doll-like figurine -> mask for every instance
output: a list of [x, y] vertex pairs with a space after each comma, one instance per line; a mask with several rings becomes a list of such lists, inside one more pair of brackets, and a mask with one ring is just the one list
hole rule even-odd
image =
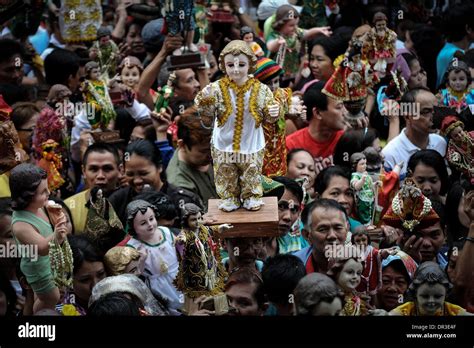
[[412, 282], [408, 290], [414, 300], [403, 304], [390, 311], [389, 315], [406, 316], [448, 316], [471, 315], [463, 308], [457, 305], [446, 302], [446, 298], [452, 286], [444, 270], [435, 262], [428, 261], [421, 264], [416, 271]]
[[262, 57], [264, 54], [264, 52], [260, 45], [256, 42], [255, 41], [255, 35], [254, 31], [251, 27], [245, 26], [243, 26], [240, 30], [240, 36], [241, 40], [245, 41], [251, 48], [254, 53], [257, 57]]
[[86, 76], [87, 76], [86, 80], [82, 83], [81, 88], [85, 101], [93, 106], [93, 113], [87, 115], [93, 130], [100, 128], [104, 130], [113, 125], [116, 115], [112, 102], [109, 95], [106, 83], [100, 79], [99, 63], [95, 62], [88, 62], [85, 66]]
[[43, 309], [54, 309], [60, 298], [60, 292], [58, 286], [55, 281], [55, 275], [62, 274], [67, 268], [53, 270], [53, 265], [69, 266], [67, 270], [71, 271], [72, 263], [70, 258], [63, 259], [71, 264], [65, 264], [56, 258], [59, 253], [52, 253], [53, 248], [58, 252], [64, 242], [65, 244], [67, 231], [65, 214], [52, 225], [46, 212], [49, 194], [46, 171], [31, 164], [20, 164], [11, 171], [9, 184], [11, 192], [13, 214], [12, 219], [12, 232], [17, 246], [26, 245], [34, 247], [38, 251], [30, 254], [22, 255], [20, 267], [35, 295], [33, 310], [34, 314]]
[[149, 285], [153, 293], [157, 294], [167, 300], [171, 309], [178, 310], [182, 305], [182, 294], [177, 290], [173, 284], [175, 278], [178, 272], [178, 260], [176, 250], [174, 245], [175, 238], [170, 230], [166, 227], [158, 226], [156, 218], [156, 208], [151, 204], [143, 200], [136, 200], [129, 203], [127, 207], [127, 217], [128, 231], [132, 238], [127, 242], [127, 246], [130, 246], [140, 251], [146, 252], [145, 268], [143, 275], [147, 277]]
[[61, 154], [57, 151], [58, 143], [51, 139], [50, 139], [41, 144], [41, 157], [38, 163], [38, 166], [43, 169], [47, 172], [48, 183], [48, 187], [50, 191], [54, 191], [58, 189], [63, 185], [65, 181], [62, 177], [60, 171], [62, 168], [62, 158]]
[[113, 276], [130, 273], [138, 276], [142, 275], [144, 271], [146, 256], [147, 256], [145, 252], [141, 252], [129, 246], [115, 246], [107, 251], [104, 257], [104, 264], [108, 276]]
[[[471, 88], [471, 84], [472, 80], [470, 70], [467, 64], [463, 61], [455, 57], [449, 65], [445, 74], [445, 78], [446, 88], [440, 90], [440, 91], [437, 95], [438, 102], [442, 105], [456, 109], [457, 113], [461, 113], [466, 107], [474, 108], [474, 89]], [[474, 112], [474, 109], [470, 110]]]
[[365, 40], [363, 59], [367, 59], [370, 63], [380, 79], [385, 76], [387, 72], [391, 70], [391, 67], [395, 61], [396, 53], [396, 47], [395, 45], [397, 37], [396, 33], [388, 28], [387, 25], [388, 20], [385, 14], [381, 12], [376, 12], [373, 18], [373, 26], [367, 34]]
[[172, 72], [169, 77], [167, 81], [166, 85], [163, 86], [158, 88], [157, 93], [157, 97], [155, 103], [155, 110], [153, 110], [157, 113], [161, 113], [165, 112], [169, 105], [170, 101], [174, 94], [173, 85], [174, 80], [176, 79], [176, 75], [175, 72]]
[[357, 291], [365, 293], [372, 296], [376, 294], [380, 283], [379, 264], [380, 261], [379, 256], [379, 250], [371, 245], [371, 239], [368, 231], [366, 227], [360, 226], [351, 234], [351, 243], [361, 250], [361, 257], [364, 261], [364, 268], [361, 277], [361, 283], [357, 286]]
[[263, 122], [275, 123], [280, 115], [280, 106], [275, 101], [271, 90], [251, 75], [255, 70], [257, 58], [246, 42], [239, 40], [233, 40], [224, 48], [219, 57], [219, 67], [227, 75], [219, 80], [208, 85], [196, 95], [195, 102], [199, 112], [203, 115], [215, 118], [211, 142], [211, 152], [213, 160], [217, 194], [223, 201], [219, 208], [225, 211], [232, 211], [238, 209], [243, 201], [243, 207], [248, 210], [258, 210], [263, 203], [262, 199], [263, 191], [261, 180], [262, 166], [265, 148], [265, 140], [263, 128]]
[[118, 74], [108, 82], [109, 90], [109, 94], [113, 104], [128, 107], [132, 107], [135, 98], [141, 74], [143, 71], [143, 67], [139, 59], [133, 56], [126, 56], [121, 62], [118, 67]]
[[474, 185], [474, 131], [468, 132], [464, 131], [464, 124], [456, 116], [447, 116], [443, 121], [441, 127], [442, 134], [443, 134], [449, 139], [446, 157], [450, 165], [461, 173]]
[[349, 258], [329, 259], [330, 266], [327, 275], [329, 276], [337, 283], [344, 293], [344, 302], [343, 307], [340, 313], [341, 316], [358, 316], [367, 315], [368, 309], [365, 297], [356, 291], [356, 289], [359, 285], [361, 281], [361, 277], [364, 267], [362, 263], [359, 259], [353, 257]]
[[195, 52], [198, 48], [193, 44], [194, 32], [196, 25], [193, 12], [194, 8], [193, 0], [165, 0], [163, 8], [168, 33], [174, 36], [184, 32], [184, 46], [178, 49], [173, 52], [174, 55], [180, 55], [187, 51]]
[[371, 177], [367, 172], [367, 164], [365, 155], [357, 152], [351, 155], [350, 160], [352, 172], [351, 179], [351, 186], [356, 192], [356, 196], [357, 212], [360, 222], [367, 225], [371, 224], [374, 211], [374, 203], [375, 199], [374, 186], [379, 185], [379, 181], [374, 184]]
[[119, 50], [116, 44], [111, 39], [111, 30], [107, 27], [102, 27], [97, 30], [97, 41], [95, 41], [90, 51], [89, 57], [94, 60], [98, 62], [100, 66], [101, 76], [106, 80], [110, 77], [115, 76], [116, 70], [116, 62]]
[[176, 245], [180, 258], [179, 272], [175, 282], [176, 288], [185, 294], [184, 312], [192, 312], [193, 300], [201, 296], [213, 297], [215, 310], [219, 313], [225, 313], [227, 310], [227, 304], [224, 293], [224, 280], [227, 275], [220, 257], [219, 245], [216, 241], [222, 232], [233, 227], [228, 224], [223, 224], [218, 226], [208, 227], [202, 224], [202, 212], [199, 207], [192, 203], [188, 203], [183, 206], [182, 220], [183, 222], [183, 229], [177, 238]]

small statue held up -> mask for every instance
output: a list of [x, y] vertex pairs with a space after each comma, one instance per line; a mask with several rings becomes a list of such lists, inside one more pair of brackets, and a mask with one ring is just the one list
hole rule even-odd
[[91, 48], [90, 54], [90, 58], [98, 62], [100, 66], [100, 72], [103, 79], [107, 80], [115, 75], [116, 71], [116, 62], [119, 50], [116, 44], [111, 39], [111, 32], [109, 28], [105, 27], [100, 27], [97, 32], [97, 39]]

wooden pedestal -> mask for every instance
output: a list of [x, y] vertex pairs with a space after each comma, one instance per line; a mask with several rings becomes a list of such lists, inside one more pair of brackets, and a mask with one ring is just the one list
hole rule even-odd
[[181, 55], [175, 55], [177, 56], [172, 55], [167, 58], [169, 65], [170, 65], [168, 69], [170, 71], [188, 68], [193, 68], [204, 67], [205, 63], [200, 53], [198, 52], [188, 52], [190, 53], [185, 53]]
[[218, 209], [221, 199], [210, 199], [208, 202], [208, 212], [204, 217], [209, 219], [213, 219], [212, 225], [218, 225], [226, 223], [233, 225], [234, 227], [226, 231], [222, 235], [223, 238], [243, 237], [272, 237], [279, 236], [278, 225], [279, 221], [278, 212], [278, 202], [276, 197], [263, 197], [264, 205], [257, 211], [249, 211], [241, 207], [237, 210], [232, 212], [225, 212]]

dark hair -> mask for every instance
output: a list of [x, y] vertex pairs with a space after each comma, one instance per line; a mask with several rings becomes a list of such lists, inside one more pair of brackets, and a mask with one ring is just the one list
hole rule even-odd
[[60, 84], [68, 86], [68, 79], [72, 76], [76, 76], [80, 66], [80, 61], [78, 56], [74, 52], [64, 49], [56, 48], [47, 56], [44, 62], [44, 66], [46, 78], [47, 83], [52, 86], [56, 84]]
[[306, 270], [302, 261], [296, 256], [288, 254], [280, 254], [266, 260], [265, 266], [262, 271], [262, 278], [263, 280], [265, 293], [269, 301], [279, 304], [289, 304], [289, 297], [293, 292], [298, 283], [306, 274]]
[[40, 109], [34, 103], [28, 102], [17, 102], [12, 107], [12, 112], [10, 117], [17, 131], [22, 129], [24, 124], [26, 124], [36, 113], [40, 113]]
[[177, 126], [177, 138], [183, 141], [184, 145], [191, 149], [191, 147], [198, 144], [202, 144], [209, 143], [212, 134], [212, 130], [203, 126], [204, 125], [209, 125], [212, 121], [211, 119], [198, 114], [194, 107], [186, 110], [180, 117]]
[[351, 243], [354, 244], [355, 242], [355, 237], [360, 235], [364, 235], [367, 236], [368, 241], [368, 245], [371, 245], [371, 240], [370, 235], [366, 227], [367, 226], [362, 225], [357, 227], [356, 227], [351, 236]]
[[329, 57], [332, 62], [339, 56], [345, 53], [348, 47], [349, 41], [351, 38], [351, 34], [341, 32], [338, 34], [333, 35], [330, 37], [322, 36], [318, 37], [313, 40], [308, 42], [308, 53], [311, 54], [313, 47], [317, 45], [321, 46], [324, 50], [325, 55]]
[[389, 267], [393, 268], [397, 272], [402, 274], [407, 282], [407, 284], [410, 284], [411, 283], [411, 279], [406, 268], [403, 263], [403, 261], [399, 259], [394, 259], [396, 260], [391, 261], [387, 266], [383, 267], [382, 272], [382, 276], [384, 270]]
[[0, 292], [3, 292], [5, 295], [7, 304], [6, 317], [14, 317], [15, 315], [15, 311], [17, 296], [15, 291], [8, 277], [5, 272], [1, 269], [0, 270]]
[[344, 216], [347, 222], [348, 218], [346, 211], [341, 204], [334, 200], [330, 199], [326, 199], [322, 198], [323, 199], [318, 199], [314, 201], [305, 207], [301, 215], [301, 220], [304, 224], [305, 228], [309, 226], [309, 221], [308, 221], [311, 216], [313, 211], [318, 208], [338, 210], [343, 213]]
[[[113, 292], [104, 295], [91, 304], [88, 310], [87, 314], [88, 316], [99, 317], [128, 316], [140, 316], [140, 306], [139, 301], [136, 297], [132, 295], [119, 292]], [[132, 300], [127, 296], [131, 296], [134, 298]]]
[[26, 56], [25, 55], [25, 51], [22, 45], [18, 42], [14, 40], [6, 38], [2, 39], [0, 39], [0, 52], [3, 52], [0, 56], [0, 64], [9, 60], [15, 55], [19, 55], [22, 57]]
[[272, 177], [272, 180], [276, 181], [283, 184], [287, 190], [291, 192], [297, 198], [299, 203], [302, 203], [304, 198], [303, 191], [302, 187], [294, 180], [286, 177], [280, 176], [276, 176], [278, 177]]
[[[416, 99], [419, 93], [424, 92], [432, 93], [431, 92], [428, 88], [420, 87], [418, 87], [408, 91], [404, 94], [403, 95], [400, 101], [400, 105], [405, 104], [410, 104], [410, 105], [416, 102]], [[408, 116], [414, 116], [412, 115], [405, 115]]]
[[35, 195], [36, 191], [42, 180], [47, 179], [47, 173], [41, 168], [29, 163], [23, 163], [11, 170], [9, 182], [12, 201], [11, 206], [13, 210], [24, 210], [28, 206]]
[[148, 202], [152, 204], [155, 208], [158, 217], [164, 219], [171, 220], [178, 217], [178, 212], [176, 207], [165, 193], [153, 190], [144, 190], [138, 195], [133, 198], [136, 200], [143, 200]]
[[299, 18], [299, 12], [292, 6], [288, 4], [284, 5], [282, 5], [278, 7], [275, 13], [275, 20], [273, 24], [272, 23], [272, 28], [276, 31], [278, 31], [289, 21], [293, 19]]
[[358, 152], [362, 152], [366, 148], [372, 146], [373, 142], [379, 137], [377, 130], [373, 128], [367, 128], [367, 130], [363, 129], [351, 129], [345, 132], [338, 141], [335, 148], [334, 152], [333, 161], [334, 164], [350, 168], [350, 157], [353, 153]]
[[8, 197], [3, 197], [5, 198], [0, 198], [0, 217], [6, 215], [7, 215], [11, 216], [13, 211], [11, 207], [12, 200]]
[[312, 315], [315, 306], [322, 302], [326, 302], [330, 303], [341, 294], [336, 283], [331, 278], [324, 274], [320, 273], [312, 273], [303, 277], [299, 282], [294, 290], [296, 314], [308, 316]]
[[433, 210], [434, 210], [439, 217], [439, 222], [441, 226], [443, 233], [445, 233], [446, 227], [446, 218], [445, 207], [443, 203], [439, 201], [435, 200], [431, 200]]
[[440, 195], [445, 195], [447, 191], [449, 183], [448, 182], [448, 174], [444, 159], [437, 151], [430, 149], [420, 150], [414, 153], [410, 158], [408, 162], [408, 167], [409, 171], [413, 174], [417, 165], [420, 163], [433, 168], [439, 177], [441, 182]]
[[308, 153], [311, 157], [313, 157], [309, 151], [305, 149], [301, 148], [297, 148], [290, 150], [287, 154], [287, 166], [290, 163], [296, 153], [300, 152], [304, 152]]
[[322, 195], [329, 185], [330, 181], [331, 181], [332, 177], [339, 176], [345, 178], [350, 182], [351, 178], [351, 173], [347, 168], [340, 166], [336, 165], [334, 166], [325, 168], [318, 174], [315, 180], [314, 187], [315, 192]]
[[447, 234], [448, 244], [458, 241], [467, 235], [468, 229], [462, 225], [459, 219], [458, 209], [459, 205], [464, 193], [467, 192], [463, 182], [458, 181], [453, 183], [448, 192], [446, 200], [446, 205], [445, 210], [446, 216], [447, 230]]
[[89, 155], [94, 152], [99, 153], [105, 153], [107, 152], [112, 154], [117, 165], [118, 166], [122, 163], [120, 157], [119, 153], [116, 147], [113, 145], [106, 143], [94, 143], [89, 146], [88, 147], [84, 153], [82, 162], [84, 166], [86, 166]]
[[474, 49], [468, 49], [464, 54], [464, 59], [463, 59], [470, 68], [474, 68]]
[[160, 150], [152, 143], [149, 140], [140, 139], [135, 141], [127, 145], [124, 155], [125, 158], [134, 154], [138, 156], [143, 157], [150, 161], [157, 168], [162, 166], [162, 158]]
[[83, 266], [84, 261], [91, 262], [103, 262], [103, 259], [98, 251], [91, 242], [89, 238], [83, 235], [78, 235], [72, 236], [70, 235], [67, 237], [72, 251], [73, 259], [73, 269], [75, 274]]
[[328, 106], [328, 99], [327, 95], [322, 92], [326, 82], [321, 80], [311, 85], [306, 91], [303, 97], [303, 102], [307, 109], [307, 120], [310, 121], [313, 117], [313, 108], [315, 108], [319, 111], [323, 111], [327, 110]]
[[436, 262], [430, 261], [426, 261], [419, 266], [416, 271], [414, 275], [413, 280], [408, 289], [409, 293], [414, 300], [416, 300], [416, 291], [422, 284], [427, 283], [431, 285], [440, 284], [444, 286], [446, 290], [446, 296], [453, 287], [448, 278], [445, 272]]
[[472, 2], [467, 1], [462, 4], [460, 4], [450, 7], [447, 13], [444, 17], [443, 26], [443, 31], [446, 35], [449, 42], [454, 42], [462, 40], [467, 34], [466, 31], [466, 26], [474, 30], [474, 25], [473, 21], [474, 17], [474, 10]]
[[253, 283], [257, 286], [254, 294], [258, 305], [261, 309], [265, 303], [265, 296], [263, 280], [257, 270], [253, 269], [249, 267], [243, 267], [241, 268], [236, 268], [231, 272], [227, 281], [225, 285], [225, 291], [229, 290], [233, 286], [239, 284], [249, 284]]

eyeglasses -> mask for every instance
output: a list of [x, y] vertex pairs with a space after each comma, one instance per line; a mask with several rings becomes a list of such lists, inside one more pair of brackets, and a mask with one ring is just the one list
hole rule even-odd
[[289, 209], [292, 214], [295, 214], [299, 212], [300, 210], [300, 206], [291, 201], [280, 200], [278, 203], [278, 208], [280, 211], [284, 211]]

